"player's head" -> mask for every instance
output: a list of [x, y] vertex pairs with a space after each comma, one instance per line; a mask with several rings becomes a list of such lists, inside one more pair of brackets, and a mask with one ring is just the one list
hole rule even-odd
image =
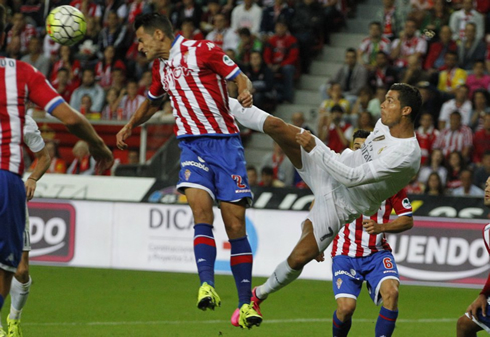
[[381, 119], [384, 125], [391, 127], [399, 123], [404, 119], [412, 123], [421, 110], [422, 100], [421, 95], [418, 89], [406, 83], [395, 83], [390, 88], [390, 89], [386, 95], [385, 100], [381, 105]]
[[370, 134], [370, 132], [365, 130], [359, 129], [353, 135], [353, 143], [352, 148], [353, 150], [357, 150], [361, 148], [364, 143], [366, 139]]
[[155, 13], [151, 13], [138, 16], [135, 21], [134, 26], [138, 43], [138, 51], [143, 52], [146, 56], [148, 60], [153, 60], [156, 58], [160, 57], [164, 59], [168, 59], [171, 46], [174, 39], [173, 29], [169, 20], [166, 16]]
[[0, 44], [3, 45], [5, 36], [6, 18], [6, 11], [4, 6], [2, 5], [0, 5]]

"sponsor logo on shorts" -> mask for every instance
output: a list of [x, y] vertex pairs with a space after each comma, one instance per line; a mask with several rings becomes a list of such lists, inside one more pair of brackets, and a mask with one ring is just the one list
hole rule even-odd
[[251, 193], [251, 190], [249, 189], [243, 189], [239, 190], [235, 190], [235, 193]]
[[343, 282], [341, 278], [338, 278], [336, 282], [337, 287], [339, 290]]
[[68, 262], [72, 260], [74, 255], [76, 212], [74, 207], [69, 203], [58, 203], [28, 202], [29, 211], [30, 231], [31, 245], [30, 258], [35, 261], [54, 262]]
[[204, 164], [192, 161], [185, 161], [181, 163], [182, 167], [192, 166], [203, 170], [207, 172], [209, 171], [209, 168], [206, 166]]
[[334, 273], [334, 277], [336, 277], [340, 275], [345, 275], [354, 279], [359, 279], [352, 274], [352, 269], [349, 273], [349, 271], [341, 270], [339, 270]]

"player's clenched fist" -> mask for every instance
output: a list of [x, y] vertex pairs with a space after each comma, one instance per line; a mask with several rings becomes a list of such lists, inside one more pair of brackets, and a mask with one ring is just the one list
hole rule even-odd
[[237, 99], [242, 106], [247, 108], [252, 107], [253, 101], [253, 97], [249, 90], [245, 90], [241, 92], [237, 98]]
[[306, 152], [310, 152], [316, 145], [315, 139], [309, 131], [304, 131], [303, 133], [299, 133], [296, 135], [296, 139], [297, 143], [301, 145], [305, 150]]
[[373, 220], [371, 219], [367, 219], [362, 222], [364, 228], [368, 234], [374, 234], [376, 235], [382, 233], [380, 226]]
[[129, 146], [123, 141], [126, 139], [131, 135], [131, 128], [126, 125], [117, 133], [116, 138], [117, 142], [116, 144], [119, 149], [123, 150], [127, 148]]

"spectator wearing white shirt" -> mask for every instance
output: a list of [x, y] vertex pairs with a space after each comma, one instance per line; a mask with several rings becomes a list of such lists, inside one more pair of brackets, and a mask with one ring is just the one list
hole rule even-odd
[[463, 169], [460, 174], [460, 178], [462, 186], [455, 188], [452, 192], [452, 196], [460, 196], [481, 197], [485, 195], [484, 191], [478, 187], [473, 184], [473, 172], [468, 169]]
[[206, 35], [206, 40], [211, 41], [225, 51], [231, 49], [236, 52], [240, 41], [238, 34], [232, 29], [227, 27], [227, 20], [225, 14], [219, 13], [214, 16], [214, 29]]
[[454, 111], [458, 111], [460, 113], [462, 120], [461, 120], [463, 125], [469, 126], [471, 122], [472, 104], [468, 97], [469, 89], [467, 85], [461, 85], [456, 88], [455, 93], [455, 98], [450, 100], [446, 102], [442, 105], [439, 117], [438, 123], [438, 127], [441, 131], [445, 128], [449, 127], [450, 116]]
[[262, 8], [253, 2], [255, 0], [244, 0], [244, 2], [233, 9], [231, 16], [231, 28], [235, 33], [239, 29], [245, 27], [250, 29], [251, 33], [255, 35], [259, 33], [262, 16]]
[[400, 33], [400, 37], [393, 42], [391, 50], [391, 57], [394, 61], [394, 65], [401, 68], [408, 66], [408, 57], [411, 55], [415, 55], [419, 58], [423, 58], [427, 51], [427, 41], [422, 37], [416, 36], [417, 29], [417, 25], [415, 21], [410, 19], [406, 19], [404, 30]]
[[453, 38], [455, 41], [460, 40], [464, 41], [466, 24], [470, 22], [474, 23], [476, 27], [476, 39], [479, 40], [483, 38], [485, 26], [484, 25], [484, 19], [483, 15], [477, 12], [473, 7], [473, 0], [463, 0], [463, 7], [461, 10], [453, 12], [452, 16], [451, 14], [449, 25], [453, 33]]

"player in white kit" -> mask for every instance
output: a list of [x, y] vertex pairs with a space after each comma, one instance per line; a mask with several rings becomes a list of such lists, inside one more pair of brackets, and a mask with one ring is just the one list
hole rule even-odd
[[420, 110], [422, 100], [418, 89], [404, 83], [396, 83], [390, 88], [381, 107], [381, 118], [361, 149], [357, 151], [346, 150], [340, 155], [332, 151], [317, 138], [310, 133], [288, 124], [278, 118], [272, 116], [257, 108], [241, 108], [234, 104], [231, 109], [238, 121], [245, 126], [268, 134], [279, 144], [315, 195], [315, 203], [303, 224], [301, 238], [285, 262], [280, 263], [269, 279], [261, 286], [254, 288], [252, 300], [256, 308], [267, 296], [294, 281], [301, 273], [303, 267], [327, 248], [344, 223], [349, 223], [363, 214], [370, 215], [375, 213], [382, 202], [402, 189], [418, 171], [420, 164], [421, 151], [415, 136], [413, 121]]

